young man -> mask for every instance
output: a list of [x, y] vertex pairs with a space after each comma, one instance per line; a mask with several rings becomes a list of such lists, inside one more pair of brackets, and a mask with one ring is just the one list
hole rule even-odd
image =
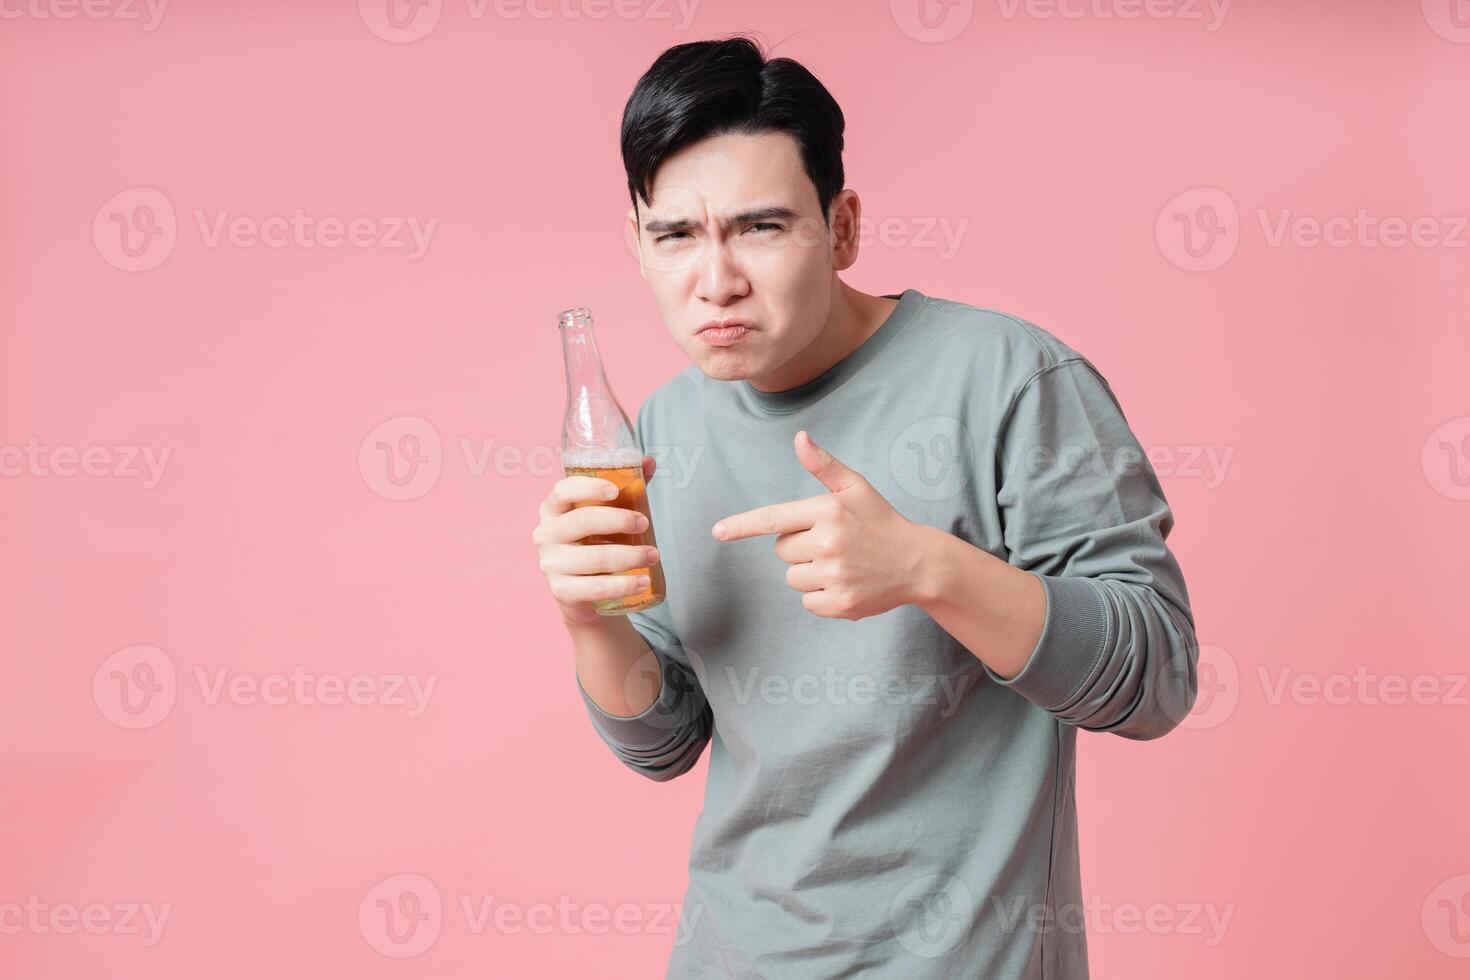
[[693, 364], [652, 394], [637, 414], [638, 437], [663, 465], [648, 490], [669, 591], [663, 604], [626, 617], [598, 617], [593, 600], [642, 590], [622, 572], [650, 564], [643, 547], [578, 544], [588, 534], [637, 530], [632, 511], [572, 503], [597, 498], [607, 484], [587, 476], [557, 481], [532, 539], [574, 645], [578, 684], [594, 727], [624, 764], [657, 782], [680, 776], [711, 746], [705, 805], [697, 822], [670, 978], [1076, 980], [1088, 976], [1073, 783], [1077, 729], [1151, 740], [1173, 729], [1194, 704], [1196, 641], [1184, 580], [1165, 542], [1174, 521], [1162, 491], [1108, 384], [1088, 360], [1036, 324], [919, 293], [868, 296], [838, 278], [858, 258], [859, 197], [843, 185], [843, 113], [805, 68], [737, 39], [683, 44], [665, 52], [637, 84], [623, 115], [622, 146], [642, 267], [667, 328]]

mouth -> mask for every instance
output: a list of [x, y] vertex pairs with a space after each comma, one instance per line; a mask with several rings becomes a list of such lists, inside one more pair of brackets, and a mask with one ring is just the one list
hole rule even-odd
[[732, 345], [740, 340], [753, 329], [747, 322], [738, 320], [727, 320], [723, 321], [712, 321], [701, 326], [696, 335], [700, 339], [711, 346], [724, 347]]

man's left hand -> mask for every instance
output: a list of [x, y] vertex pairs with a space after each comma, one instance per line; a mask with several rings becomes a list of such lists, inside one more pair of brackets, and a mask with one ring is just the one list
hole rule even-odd
[[864, 477], [815, 444], [804, 429], [795, 436], [795, 451], [800, 464], [830, 491], [813, 497], [765, 506], [727, 517], [715, 525], [712, 533], [718, 540], [729, 541], [775, 533], [775, 554], [788, 563], [786, 582], [802, 594], [804, 608], [820, 616], [856, 620], [883, 613], [897, 606], [917, 600], [926, 528], [904, 519]]

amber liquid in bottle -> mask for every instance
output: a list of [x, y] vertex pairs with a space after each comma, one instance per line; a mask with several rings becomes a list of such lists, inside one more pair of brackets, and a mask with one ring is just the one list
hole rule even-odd
[[[644, 532], [589, 535], [579, 541], [585, 545], [616, 544], [657, 547], [642, 464], [644, 454], [631, 424], [608, 384], [593, 333], [591, 313], [583, 307], [562, 312], [559, 319], [567, 377], [567, 398], [562, 440], [563, 467], [567, 475], [587, 475], [610, 481], [618, 488], [618, 496], [611, 501], [599, 499], [575, 502], [574, 507], [605, 506], [624, 508], [642, 513], [649, 523]], [[650, 566], [621, 570], [613, 574], [649, 577], [649, 586], [634, 594], [595, 601], [594, 608], [601, 615], [623, 615], [651, 608], [665, 600], [666, 584], [661, 561]]]
[[[573, 507], [589, 506], [599, 504], [636, 510], [649, 520], [649, 527], [642, 532], [626, 534], [596, 534], [580, 539], [584, 544], [620, 544], [656, 547], [646, 488], [641, 467], [580, 467], [570, 466], [565, 468], [568, 475], [587, 475], [607, 480], [615, 484], [619, 491], [617, 498], [611, 501], [579, 501]], [[598, 612], [607, 615], [624, 614], [650, 608], [663, 601], [666, 589], [662, 563], [658, 561], [651, 566], [633, 569], [618, 574], [649, 575], [650, 585], [640, 592], [620, 598], [599, 601], [595, 606]]]

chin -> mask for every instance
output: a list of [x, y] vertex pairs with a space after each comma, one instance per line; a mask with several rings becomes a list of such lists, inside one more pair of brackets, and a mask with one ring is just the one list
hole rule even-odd
[[734, 381], [746, 379], [752, 376], [752, 372], [735, 358], [724, 357], [717, 353], [712, 356], [706, 355], [696, 361], [701, 370], [708, 376], [716, 380], [725, 381]]

